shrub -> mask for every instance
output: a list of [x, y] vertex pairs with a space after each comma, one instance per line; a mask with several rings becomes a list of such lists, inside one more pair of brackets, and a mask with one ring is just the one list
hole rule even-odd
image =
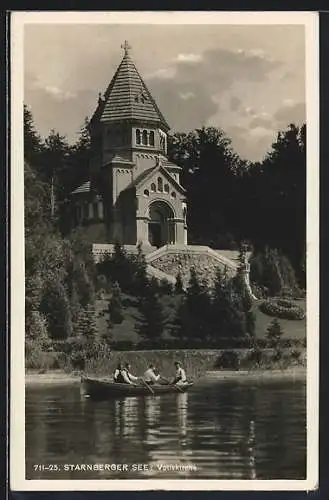
[[301, 320], [305, 318], [305, 313], [303, 309], [290, 300], [278, 298], [274, 298], [263, 301], [258, 308], [265, 314], [283, 319], [294, 320]]
[[220, 355], [216, 362], [216, 368], [233, 369], [238, 369], [240, 364], [238, 354], [234, 351], [230, 350], [232, 351], [223, 351]]
[[276, 362], [281, 360], [283, 356], [282, 350], [278, 349], [274, 351], [272, 358], [272, 360]]
[[290, 359], [295, 363], [299, 365], [300, 364], [302, 364], [302, 358], [301, 360], [302, 354], [302, 352], [301, 351], [296, 349], [292, 349], [289, 354]]
[[58, 352], [44, 351], [39, 343], [30, 340], [26, 340], [25, 345], [25, 368], [28, 369], [41, 370], [45, 372], [49, 370], [62, 368], [65, 363], [65, 356], [62, 352]]
[[256, 345], [256, 347], [250, 350], [246, 358], [247, 363], [248, 362], [251, 362], [256, 364], [259, 365], [262, 363], [263, 359], [263, 353], [261, 349], [259, 349]]

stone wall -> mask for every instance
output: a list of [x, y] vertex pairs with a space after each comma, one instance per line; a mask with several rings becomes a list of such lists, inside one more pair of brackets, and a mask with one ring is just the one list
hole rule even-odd
[[206, 251], [197, 253], [198, 252], [168, 252], [152, 260], [151, 262], [151, 266], [175, 278], [180, 271], [184, 287], [188, 284], [191, 274], [191, 269], [194, 268], [199, 279], [203, 280], [208, 286], [212, 286], [218, 269], [222, 272], [226, 271], [229, 276], [234, 275], [236, 271]]

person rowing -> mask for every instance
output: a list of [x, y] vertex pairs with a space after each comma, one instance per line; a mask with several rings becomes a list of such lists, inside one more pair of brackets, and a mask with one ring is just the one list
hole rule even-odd
[[156, 375], [155, 370], [155, 366], [152, 364], [151, 363], [146, 371], [145, 370], [144, 376], [144, 380], [148, 385], [152, 385], [158, 383], [159, 383], [161, 377], [160, 374]]
[[186, 373], [180, 362], [176, 361], [175, 364], [176, 370], [176, 374], [174, 380], [172, 381], [172, 385], [183, 385], [187, 383], [187, 380]]

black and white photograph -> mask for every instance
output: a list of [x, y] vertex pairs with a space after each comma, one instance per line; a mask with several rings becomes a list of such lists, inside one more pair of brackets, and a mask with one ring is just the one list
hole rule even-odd
[[250, 489], [315, 489], [318, 481], [318, 167], [318, 21], [316, 12], [276, 12], [29, 12], [12, 12], [11, 23], [11, 488], [19, 490]]

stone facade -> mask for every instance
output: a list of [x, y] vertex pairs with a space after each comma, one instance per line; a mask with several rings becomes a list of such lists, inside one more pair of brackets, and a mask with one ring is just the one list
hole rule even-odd
[[[125, 245], [147, 244], [158, 247], [168, 243], [187, 244], [187, 207], [185, 191], [180, 182], [181, 167], [170, 162], [167, 157], [167, 135], [169, 127], [133, 62], [129, 53], [129, 45], [125, 43], [123, 58], [105, 93], [99, 96], [98, 105], [89, 123], [89, 128], [91, 139], [91, 154], [89, 179], [71, 193], [72, 211], [75, 225], [83, 221], [83, 226], [86, 230], [86, 239], [91, 234], [95, 235], [94, 243], [112, 243], [118, 241]], [[88, 228], [101, 222], [105, 227], [101, 232]], [[97, 201], [102, 210], [95, 215], [94, 206]]]

